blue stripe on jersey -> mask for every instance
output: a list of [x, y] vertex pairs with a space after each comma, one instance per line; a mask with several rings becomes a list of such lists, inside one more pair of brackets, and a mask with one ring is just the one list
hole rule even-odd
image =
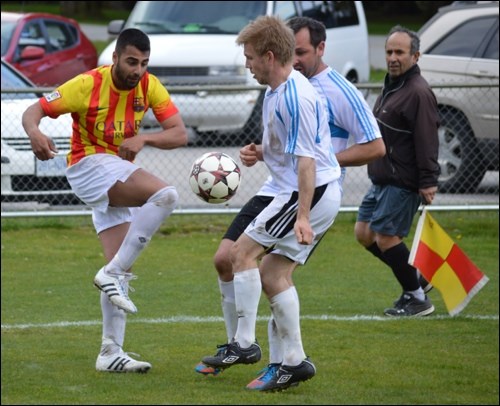
[[291, 79], [287, 81], [286, 88], [284, 92], [285, 99], [287, 108], [289, 113], [292, 120], [291, 127], [288, 132], [287, 138], [287, 142], [288, 146], [285, 152], [292, 154], [295, 150], [298, 135], [299, 119], [298, 98], [296, 85], [295, 80]]
[[316, 110], [317, 122], [316, 137], [315, 142], [318, 144], [322, 143], [321, 142], [320, 131], [319, 131], [321, 120], [321, 116], [320, 118], [321, 113], [321, 109], [324, 106], [318, 105], [321, 102], [316, 101]]
[[346, 97], [363, 129], [364, 133], [365, 133], [368, 140], [372, 140], [376, 139], [375, 133], [373, 127], [371, 126], [365, 110], [362, 105], [360, 101], [359, 94], [356, 93], [354, 89], [349, 86], [347, 80], [337, 72], [332, 70], [328, 74], [328, 76], [332, 81], [342, 92]]

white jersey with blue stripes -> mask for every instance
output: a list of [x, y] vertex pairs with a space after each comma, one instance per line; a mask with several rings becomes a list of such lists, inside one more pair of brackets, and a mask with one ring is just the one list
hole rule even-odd
[[[339, 73], [329, 67], [311, 78], [309, 80], [320, 94], [328, 111], [328, 120], [333, 150], [337, 153], [345, 150], [348, 146], [350, 136], [353, 143], [360, 144], [366, 143], [382, 137], [376, 120], [368, 104], [359, 90], [352, 83]], [[257, 194], [262, 195], [276, 195], [278, 188], [270, 175]], [[342, 180], [345, 175], [345, 168], [342, 168]]]
[[331, 140], [327, 114], [321, 97], [306, 77], [293, 69], [287, 80], [274, 90], [268, 89], [265, 95], [263, 106], [263, 121], [264, 129], [262, 141], [263, 157], [272, 178], [280, 192], [286, 192], [298, 190], [298, 156], [315, 158], [316, 166], [316, 187], [329, 183], [340, 178], [340, 167], [334, 153]]
[[309, 80], [321, 95], [328, 111], [330, 131], [334, 150], [337, 153], [346, 149], [348, 145], [348, 140], [350, 135], [354, 138], [354, 142], [358, 144], [366, 143], [382, 137], [376, 120], [368, 104], [361, 93], [352, 83], [339, 73], [332, 68], [328, 68], [309, 79]]

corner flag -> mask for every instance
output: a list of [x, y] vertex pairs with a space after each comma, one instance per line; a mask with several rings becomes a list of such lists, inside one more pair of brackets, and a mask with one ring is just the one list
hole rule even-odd
[[424, 206], [423, 211], [418, 223], [409, 259], [409, 263], [420, 271], [424, 278], [440, 291], [448, 311], [451, 316], [459, 314], [467, 305], [472, 298], [489, 280], [475, 265], [453, 241], [428, 212]]

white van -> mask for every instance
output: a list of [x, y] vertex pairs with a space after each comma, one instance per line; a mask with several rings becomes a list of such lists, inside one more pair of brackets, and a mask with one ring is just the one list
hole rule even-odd
[[[284, 19], [296, 16], [308, 16], [323, 22], [327, 28], [327, 39], [324, 61], [353, 82], [368, 82], [370, 69], [368, 35], [362, 1], [138, 1], [127, 21], [116, 20], [109, 23], [108, 32], [116, 36], [124, 28], [136, 27], [147, 33], [151, 41], [151, 53], [148, 71], [157, 76], [172, 94], [174, 101], [182, 113], [186, 126], [192, 129], [190, 142], [203, 139], [202, 133], [221, 134], [243, 134], [249, 140], [254, 132], [259, 137], [260, 109], [263, 92], [259, 89], [234, 91], [217, 89], [217, 86], [259, 86], [246, 68], [242, 47], [236, 45], [237, 34], [250, 21], [261, 15], [277, 15]], [[112, 63], [113, 41], [99, 56], [99, 65]], [[147, 114], [143, 121], [143, 128], [153, 128], [158, 125], [152, 114]], [[198, 85], [214, 87], [200, 90]]]

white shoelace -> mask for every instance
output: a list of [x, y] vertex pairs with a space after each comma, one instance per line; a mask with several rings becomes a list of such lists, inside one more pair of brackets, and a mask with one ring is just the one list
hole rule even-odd
[[135, 292], [135, 290], [131, 285], [130, 287], [129, 282], [132, 280], [138, 279], [138, 276], [132, 273], [128, 272], [124, 273], [120, 273], [109, 271], [105, 271], [106, 274], [110, 276], [114, 277], [118, 280], [121, 291], [124, 297], [129, 298], [128, 296], [128, 292], [127, 291]]

